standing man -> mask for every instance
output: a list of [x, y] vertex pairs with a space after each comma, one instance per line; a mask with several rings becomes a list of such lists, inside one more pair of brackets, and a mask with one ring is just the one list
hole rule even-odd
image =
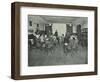
[[58, 33], [57, 29], [54, 34], [54, 37], [55, 35], [59, 45], [59, 40]]

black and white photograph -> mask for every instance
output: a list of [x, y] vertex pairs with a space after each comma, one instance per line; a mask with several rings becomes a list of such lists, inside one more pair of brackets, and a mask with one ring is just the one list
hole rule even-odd
[[62, 16], [58, 16], [40, 15], [35, 15], [29, 14], [28, 17], [28, 27], [27, 25], [28, 31], [28, 66], [46, 66], [63, 65], [75, 65], [84, 64], [88, 64], [88, 17], [82, 17]]
[[51, 78], [58, 77], [82, 76], [87, 75], [97, 75], [97, 61], [98, 57], [97, 54], [98, 46], [97, 48], [98, 42], [98, 37], [97, 16], [97, 7], [91, 6], [71, 5], [56, 4], [36, 3], [19, 2], [15, 2], [10, 5], [12, 5], [11, 10], [12, 10], [11, 15], [12, 13], [11, 23], [12, 21], [11, 28], [11, 32], [12, 40], [11, 45], [12, 43], [11, 58], [11, 75], [12, 79], [18, 80], [27, 79]]

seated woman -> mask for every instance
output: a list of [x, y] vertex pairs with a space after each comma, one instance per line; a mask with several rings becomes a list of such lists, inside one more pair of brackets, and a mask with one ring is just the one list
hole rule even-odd
[[36, 42], [36, 36], [35, 36], [32, 34], [28, 34], [28, 39], [29, 47], [31, 47], [35, 46]]
[[40, 35], [38, 35], [40, 34], [36, 35], [36, 48], [40, 49], [41, 45], [40, 40]]
[[53, 45], [54, 47], [53, 42], [51, 37], [46, 37], [45, 40], [45, 47], [46, 45], [45, 50], [47, 53], [48, 54], [50, 52], [54, 53], [53, 52]]
[[74, 49], [78, 47], [78, 40], [76, 36], [71, 36], [69, 40], [69, 45], [70, 45], [72, 49]]
[[63, 43], [63, 47], [64, 53], [67, 53], [68, 51], [69, 41], [69, 37], [65, 37]]
[[69, 45], [71, 53], [74, 54], [74, 52], [77, 52], [78, 46], [78, 41], [77, 36], [72, 35], [69, 40]]

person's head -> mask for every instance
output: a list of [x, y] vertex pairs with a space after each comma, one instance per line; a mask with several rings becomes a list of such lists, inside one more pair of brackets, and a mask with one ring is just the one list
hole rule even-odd
[[64, 36], [64, 34], [61, 35]]
[[75, 40], [75, 37], [73, 37], [73, 40]]

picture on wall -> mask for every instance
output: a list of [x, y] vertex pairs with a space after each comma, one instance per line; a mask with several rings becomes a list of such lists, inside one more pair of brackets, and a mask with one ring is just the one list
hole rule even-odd
[[76, 76], [93, 75], [97, 75], [97, 44], [97, 31], [98, 33], [97, 24], [97, 7], [87, 6], [68, 5], [54, 4], [33, 3], [23, 2], [15, 2], [11, 4], [11, 78], [16, 80], [29, 79], [47, 78], [62, 77]]

